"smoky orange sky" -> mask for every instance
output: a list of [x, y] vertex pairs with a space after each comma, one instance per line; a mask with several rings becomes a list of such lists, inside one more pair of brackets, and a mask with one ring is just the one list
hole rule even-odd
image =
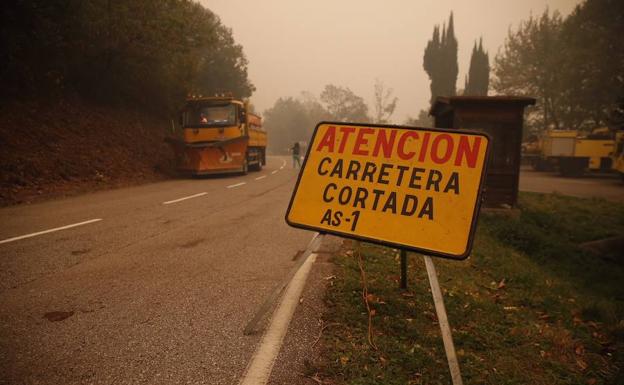
[[431, 37], [434, 25], [446, 22], [452, 10], [454, 14], [455, 32], [459, 45], [458, 54], [459, 70], [457, 89], [463, 88], [473, 45], [476, 39], [483, 38], [484, 47], [489, 51], [491, 66], [497, 51], [504, 43], [509, 27], [515, 28], [532, 14], [538, 16], [546, 9], [568, 15], [581, 0], [478, 0], [474, 1], [430, 0], [387, 0], [383, 1], [361, 0], [319, 0], [311, 1], [289, 0], [201, 0], [202, 4], [218, 15], [226, 26], [232, 29], [236, 41], [242, 45], [249, 62], [249, 76], [257, 89], [250, 99], [260, 113], [271, 107], [279, 97], [296, 97], [306, 90], [318, 96], [326, 84], [348, 87], [366, 100], [371, 112], [375, 79], [379, 79], [392, 90], [399, 101], [391, 122], [399, 124], [404, 123], [408, 116], [416, 117], [420, 109], [427, 108], [430, 96], [429, 79], [422, 66], [424, 48]]

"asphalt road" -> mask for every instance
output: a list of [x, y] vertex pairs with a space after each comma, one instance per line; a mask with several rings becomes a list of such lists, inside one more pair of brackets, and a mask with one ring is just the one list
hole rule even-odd
[[617, 202], [624, 202], [624, 183], [618, 175], [614, 174], [589, 174], [583, 177], [575, 178], [567, 178], [553, 172], [538, 172], [524, 166], [520, 174], [520, 190], [524, 191], [544, 193], [556, 193], [584, 198], [602, 198]]
[[[260, 335], [244, 336], [243, 329], [275, 287], [283, 281], [296, 263], [294, 257], [305, 248], [313, 235], [309, 232], [288, 228], [283, 219], [296, 176], [286, 158], [272, 157], [262, 173], [205, 179], [183, 179], [97, 193], [37, 204], [0, 209], [0, 384], [172, 384], [237, 384], [260, 341]], [[313, 351], [320, 328], [318, 324], [323, 287], [331, 270], [329, 264], [317, 263], [292, 325], [272, 376], [272, 383], [293, 383], [302, 379], [297, 368]], [[523, 170], [520, 182], [521, 190], [598, 197], [624, 201], [624, 186], [615, 178], [562, 178], [555, 175]], [[7, 241], [14, 238], [85, 221], [92, 221], [73, 228]]]
[[0, 209], [0, 241], [53, 228], [95, 219], [101, 220], [76, 227], [0, 244], [0, 384], [46, 384], [133, 383], [156, 384], [237, 384], [261, 336], [244, 336], [242, 330], [268, 295], [296, 263], [293, 258], [311, 239], [313, 233], [289, 228], [283, 218], [296, 176], [286, 158], [271, 157], [263, 171], [242, 176], [168, 181], [143, 186], [96, 193], [33, 205]]

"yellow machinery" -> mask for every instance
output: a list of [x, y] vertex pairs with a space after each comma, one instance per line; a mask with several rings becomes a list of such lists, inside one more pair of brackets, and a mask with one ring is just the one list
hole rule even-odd
[[261, 118], [249, 112], [249, 105], [241, 100], [237, 100], [230, 96], [221, 95], [213, 97], [189, 97], [180, 117], [181, 133], [175, 138], [166, 139], [174, 149], [178, 169], [182, 172], [194, 175], [201, 175], [238, 172], [245, 174], [250, 170], [259, 171], [266, 162], [267, 133], [262, 129]]
[[561, 174], [565, 176], [581, 176], [586, 170], [595, 171], [610, 171], [613, 161], [612, 157], [615, 147], [614, 134], [606, 128], [594, 129], [588, 136], [580, 136], [577, 130], [550, 130], [541, 138], [541, 156], [535, 160], [534, 166], [538, 170], [545, 170], [554, 167], [558, 167]]
[[612, 157], [613, 159], [613, 168], [621, 177], [624, 182], [624, 130], [619, 130], [621, 131], [616, 132], [616, 147]]

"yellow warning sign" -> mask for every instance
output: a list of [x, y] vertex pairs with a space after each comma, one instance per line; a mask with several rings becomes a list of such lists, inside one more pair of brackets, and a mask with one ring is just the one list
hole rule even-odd
[[338, 123], [320, 123], [315, 130], [286, 215], [286, 220], [291, 226], [319, 231], [455, 259], [464, 259], [469, 255], [475, 228], [489, 147], [489, 139], [487, 134], [463, 131]]

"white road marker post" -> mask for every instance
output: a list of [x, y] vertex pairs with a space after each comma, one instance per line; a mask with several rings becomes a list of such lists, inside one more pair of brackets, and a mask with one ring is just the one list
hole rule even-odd
[[443, 298], [434, 264], [430, 256], [427, 255], [423, 255], [430, 284], [430, 286], [439, 323], [446, 355], [452, 380], [452, 385], [463, 385], [459, 364], [457, 358], [453, 341], [452, 334], [445, 307]]

